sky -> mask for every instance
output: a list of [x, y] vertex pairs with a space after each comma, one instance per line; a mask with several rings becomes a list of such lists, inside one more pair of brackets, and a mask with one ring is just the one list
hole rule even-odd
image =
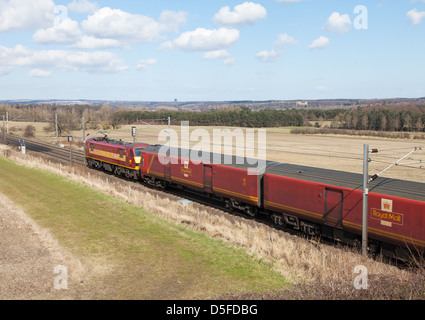
[[138, 101], [206, 101], [339, 99], [412, 98], [425, 97], [425, 0], [282, 0], [240, 1], [226, 0], [207, 1], [181, 0], [132, 1], [98, 0], [0, 0], [0, 100], [17, 99], [88, 99]]

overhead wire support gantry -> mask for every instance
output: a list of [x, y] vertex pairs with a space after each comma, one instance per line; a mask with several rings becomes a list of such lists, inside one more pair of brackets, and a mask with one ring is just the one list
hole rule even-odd
[[380, 172], [375, 174], [371, 177], [369, 175], [369, 163], [372, 161], [368, 154], [376, 154], [384, 150], [374, 149], [370, 149], [368, 144], [364, 144], [363, 177], [363, 205], [362, 228], [362, 258], [365, 259], [367, 254], [368, 238], [368, 205], [369, 187], [369, 183], [372, 182], [382, 175], [386, 171], [395, 166], [400, 166], [408, 164], [422, 163], [425, 162], [421, 160], [407, 163], [399, 163], [414, 153], [422, 150], [422, 147], [415, 147], [409, 152]]
[[[399, 163], [409, 156], [414, 153], [422, 150], [422, 147], [415, 147], [415, 148], [405, 155], [398, 160], [396, 161], [380, 172], [372, 176], [369, 180], [369, 182], [371, 182], [375, 180], [385, 172], [394, 166], [401, 166], [406, 165], [423, 163], [423, 161], [422, 160], [406, 163]], [[375, 153], [379, 152], [379, 150], [378, 149]]]

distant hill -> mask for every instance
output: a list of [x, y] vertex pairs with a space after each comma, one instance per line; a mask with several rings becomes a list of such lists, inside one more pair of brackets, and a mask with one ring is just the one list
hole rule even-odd
[[425, 105], [425, 97], [420, 98], [403, 98], [381, 99], [334, 99], [312, 100], [280, 100], [258, 101], [243, 100], [239, 101], [184, 101], [186, 102], [174, 101], [167, 102], [161, 101], [130, 101], [108, 100], [59, 100], [55, 99], [45, 100], [32, 100], [28, 99], [18, 100], [1, 100], [0, 103], [13, 104], [38, 104], [67, 105], [90, 105], [97, 106], [108, 105], [114, 107], [143, 108], [153, 111], [159, 109], [194, 111], [203, 111], [242, 106], [248, 107], [255, 111], [265, 109], [315, 108], [321, 109], [342, 108], [353, 108], [361, 106], [386, 105], [391, 106], [421, 105]]

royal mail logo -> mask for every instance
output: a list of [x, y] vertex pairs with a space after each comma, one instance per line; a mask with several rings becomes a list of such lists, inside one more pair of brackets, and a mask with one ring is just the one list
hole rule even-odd
[[189, 161], [185, 161], [184, 163], [184, 167], [181, 168], [181, 172], [183, 173], [184, 177], [188, 177], [192, 174], [192, 170], [189, 167]]
[[384, 211], [379, 209], [373, 209], [375, 208], [371, 209], [371, 218], [379, 220], [381, 220], [381, 224], [386, 225], [391, 227], [394, 222], [394, 224], [403, 225], [404, 221], [404, 215], [402, 214], [391, 212]]
[[392, 212], [393, 210], [393, 201], [388, 199], [381, 199], [381, 210], [389, 212]]

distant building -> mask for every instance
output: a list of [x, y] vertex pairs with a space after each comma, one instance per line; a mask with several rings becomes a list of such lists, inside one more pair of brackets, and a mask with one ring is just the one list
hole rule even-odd
[[296, 103], [296, 107], [307, 107], [309, 106], [309, 102], [307, 101], [297, 101]]

